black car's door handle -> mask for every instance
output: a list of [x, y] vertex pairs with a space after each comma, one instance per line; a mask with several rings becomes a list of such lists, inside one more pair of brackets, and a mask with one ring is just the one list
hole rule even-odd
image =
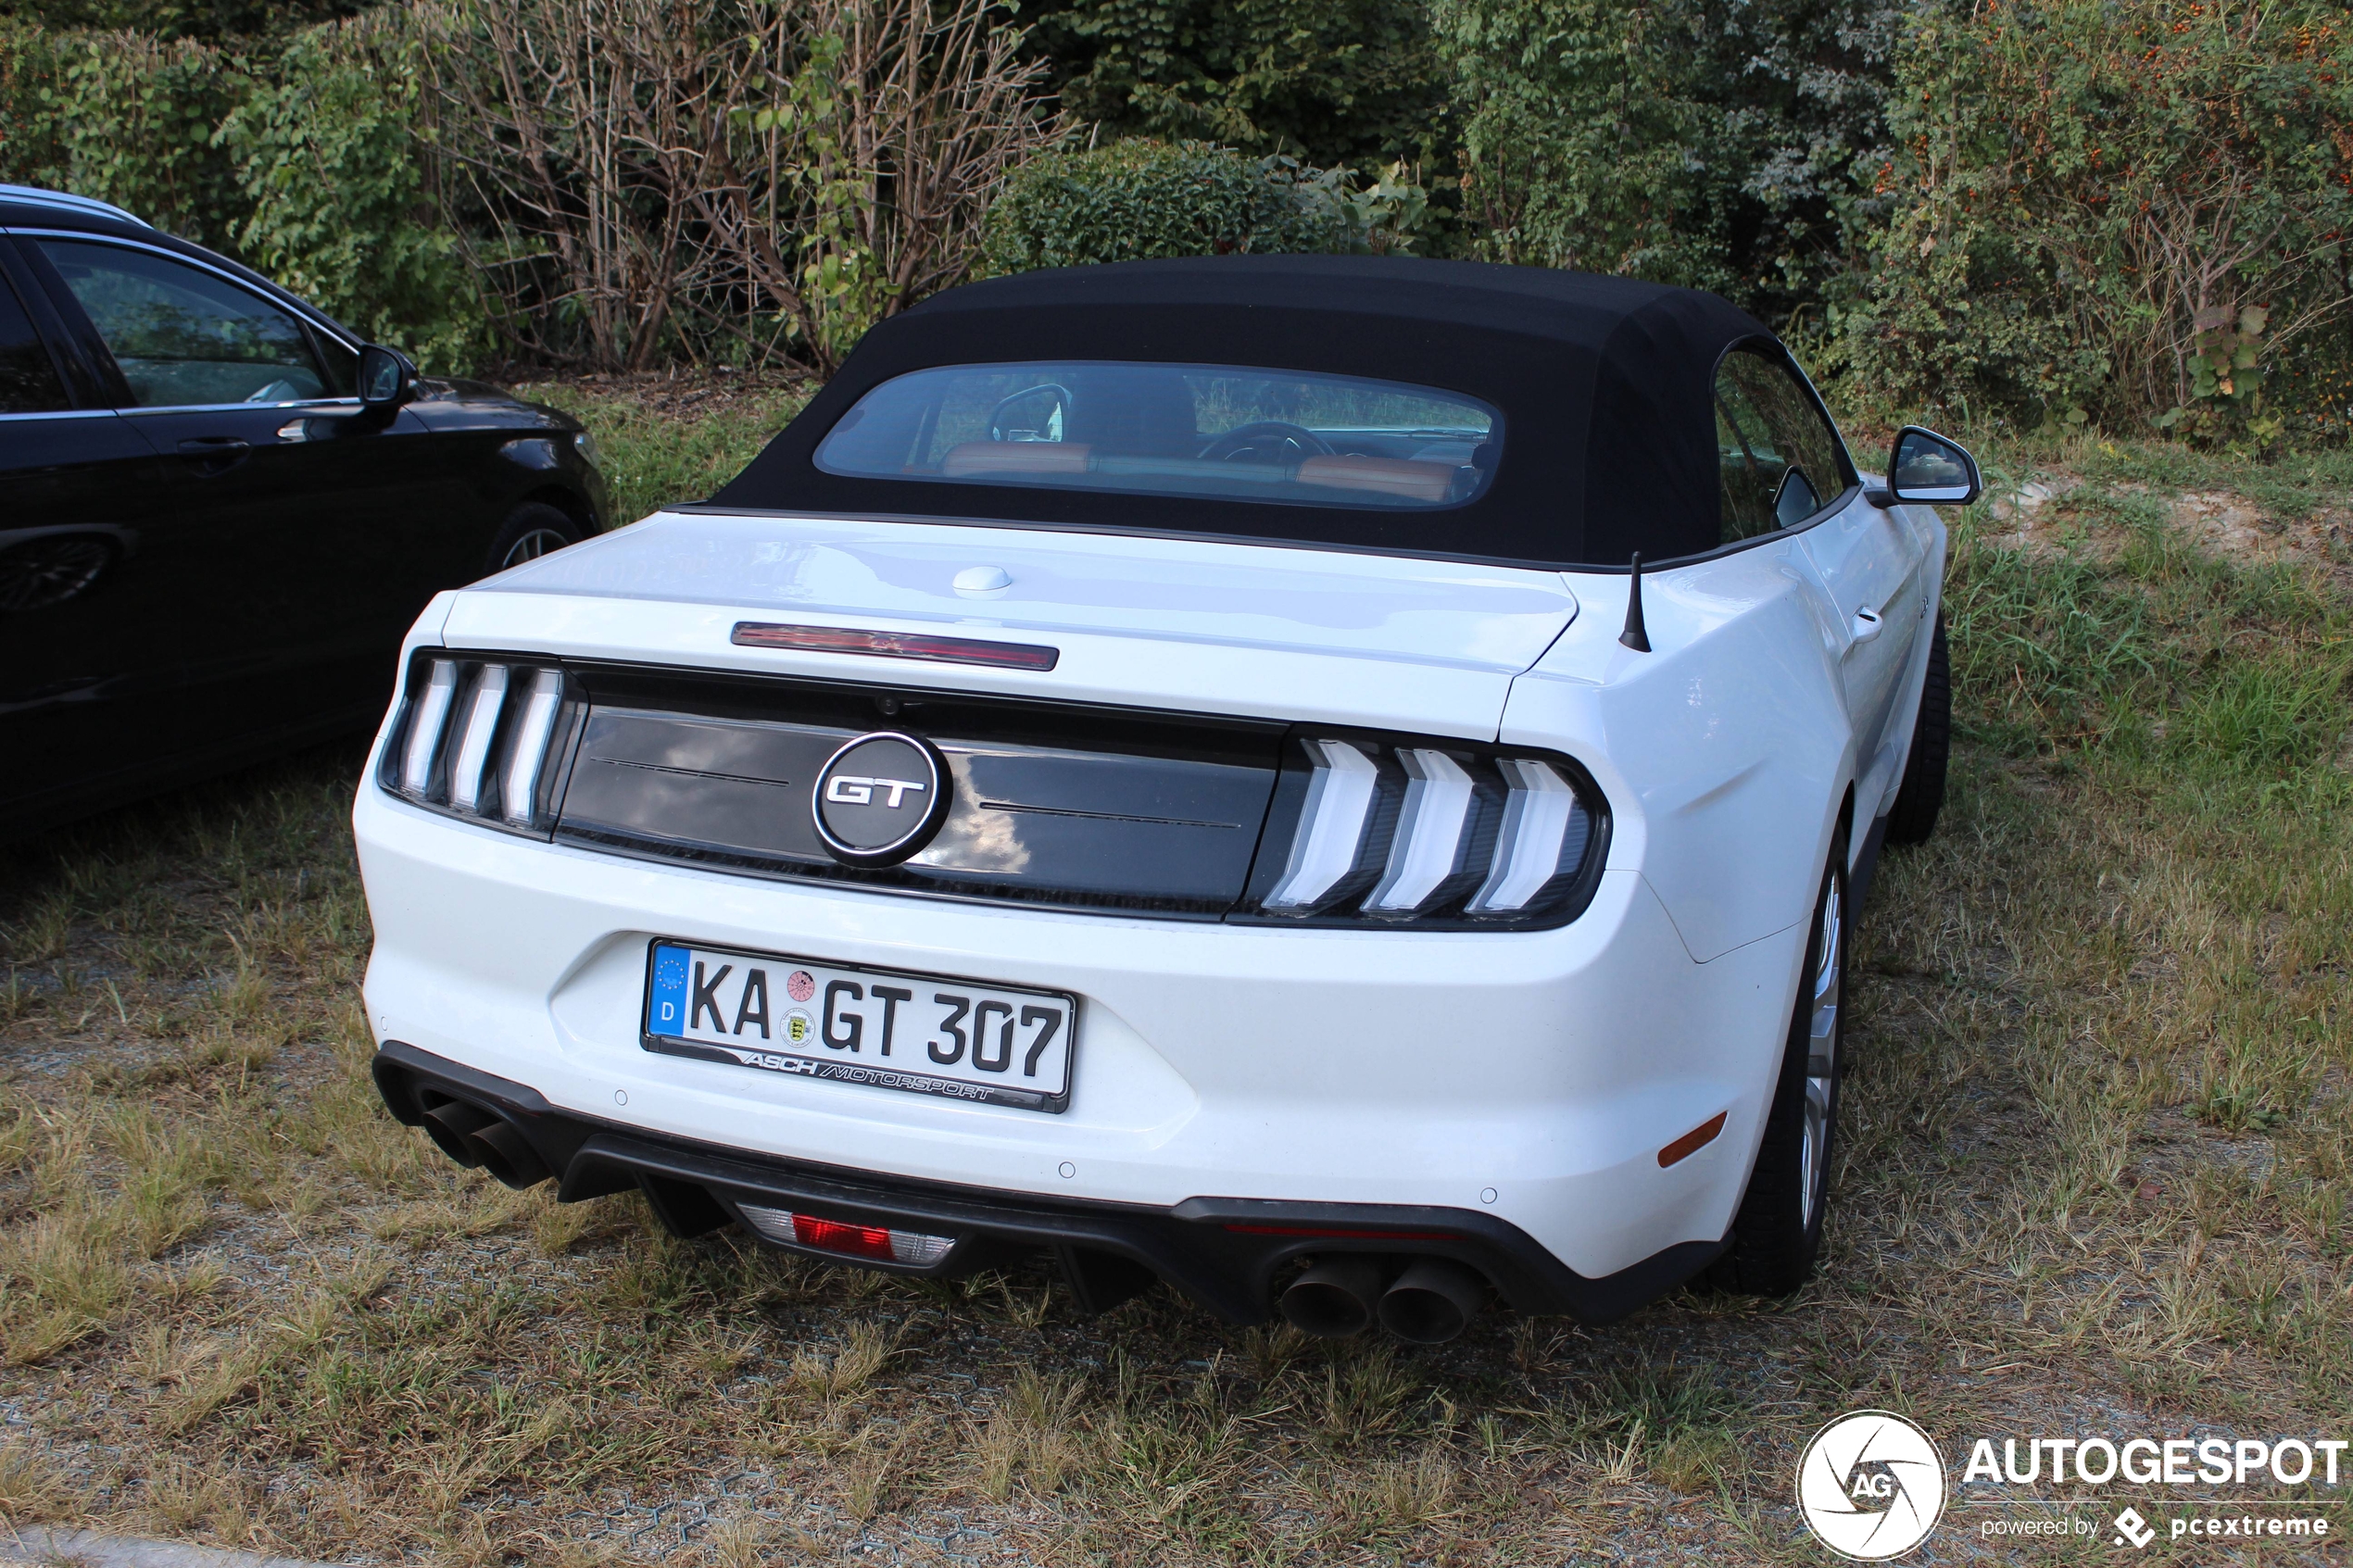
[[197, 468], [200, 473], [209, 476], [229, 470], [244, 460], [252, 449], [249, 442], [236, 437], [204, 437], [181, 440], [178, 445], [178, 451]]

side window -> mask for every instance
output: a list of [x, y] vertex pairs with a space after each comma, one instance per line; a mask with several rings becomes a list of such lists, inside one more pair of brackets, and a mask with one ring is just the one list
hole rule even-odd
[[0, 279], [0, 414], [43, 412], [66, 408], [68, 401], [55, 366], [24, 309], [5, 279]]
[[328, 384], [302, 324], [283, 308], [210, 272], [143, 250], [82, 241], [44, 240], [39, 243], [110, 350], [138, 406], [147, 408], [306, 401], [329, 396]]
[[1760, 353], [1739, 349], [1726, 357], [1717, 381], [1718, 426], [1721, 483], [1722, 542], [1730, 543], [1800, 521], [1837, 496], [1846, 486], [1846, 476], [1834, 433], [1810, 395], [1784, 363]]

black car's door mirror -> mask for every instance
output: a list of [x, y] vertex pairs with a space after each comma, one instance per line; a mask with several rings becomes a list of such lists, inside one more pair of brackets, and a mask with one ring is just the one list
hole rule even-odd
[[370, 409], [393, 409], [407, 402], [414, 386], [415, 368], [405, 357], [393, 349], [371, 344], [361, 348], [358, 381], [359, 399]]
[[1979, 499], [1982, 483], [1973, 457], [1959, 445], [1919, 426], [1906, 426], [1897, 434], [1889, 461], [1888, 490], [1890, 502], [1940, 505], [1966, 505]]

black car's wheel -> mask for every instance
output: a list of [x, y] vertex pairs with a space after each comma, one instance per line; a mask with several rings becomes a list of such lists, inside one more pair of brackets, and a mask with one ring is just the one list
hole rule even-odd
[[1907, 845], [1925, 842], [1934, 830], [1944, 798], [1950, 741], [1951, 696], [1947, 645], [1944, 617], [1940, 608], [1932, 632], [1931, 646], [1913, 737], [1897, 798], [1887, 816], [1886, 842]]
[[1846, 960], [1846, 842], [1842, 832], [1824, 872], [1783, 1058], [1757, 1159], [1734, 1223], [1731, 1245], [1709, 1271], [1705, 1283], [1717, 1289], [1773, 1296], [1792, 1294], [1810, 1277], [1820, 1243], [1834, 1142], [1842, 1066]]
[[583, 533], [574, 520], [554, 506], [535, 502], [521, 505], [509, 517], [491, 545], [485, 568], [489, 571], [502, 571], [578, 542]]

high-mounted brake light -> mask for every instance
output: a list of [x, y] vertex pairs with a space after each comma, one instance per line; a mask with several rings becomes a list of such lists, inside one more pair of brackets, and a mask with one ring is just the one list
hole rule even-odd
[[954, 1237], [828, 1220], [775, 1208], [739, 1203], [738, 1208], [745, 1220], [770, 1240], [875, 1261], [912, 1266], [929, 1266], [945, 1258], [955, 1243]]
[[1060, 651], [1051, 646], [1017, 644], [959, 637], [801, 624], [738, 622], [730, 638], [736, 646], [798, 649], [1048, 671], [1056, 667]]

